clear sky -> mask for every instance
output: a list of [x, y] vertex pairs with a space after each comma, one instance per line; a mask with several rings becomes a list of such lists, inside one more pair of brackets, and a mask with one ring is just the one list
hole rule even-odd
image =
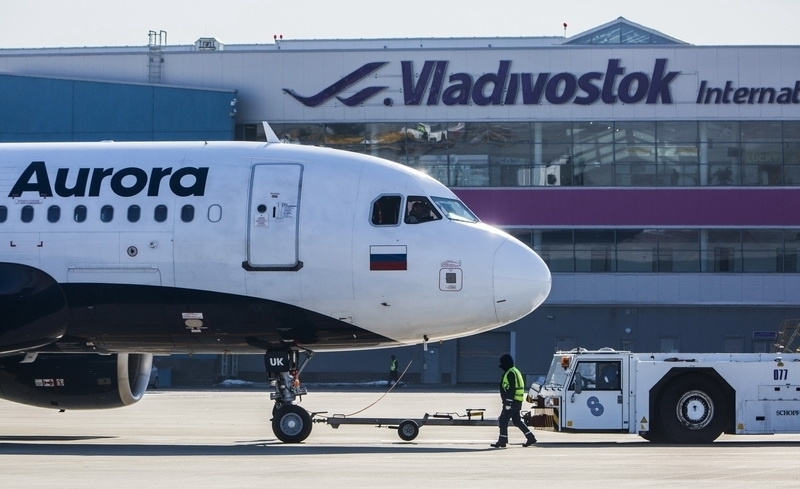
[[790, 0], [526, 0], [434, 0], [422, 1], [392, 0], [156, 0], [4, 0], [0, 9], [0, 48], [72, 47], [77, 46], [146, 46], [150, 30], [167, 32], [167, 44], [193, 44], [199, 37], [214, 37], [227, 44], [272, 43], [274, 35], [281, 34], [287, 39], [342, 39], [367, 38], [563, 36], [566, 22], [568, 37], [622, 17], [695, 45], [800, 45], [800, 0]]

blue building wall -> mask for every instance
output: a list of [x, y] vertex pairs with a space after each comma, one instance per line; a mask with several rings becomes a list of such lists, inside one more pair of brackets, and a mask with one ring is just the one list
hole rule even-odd
[[115, 140], [120, 141], [189, 140], [233, 140], [235, 121], [234, 115], [236, 90], [213, 90], [33, 77], [0, 74], [0, 142], [47, 142]]

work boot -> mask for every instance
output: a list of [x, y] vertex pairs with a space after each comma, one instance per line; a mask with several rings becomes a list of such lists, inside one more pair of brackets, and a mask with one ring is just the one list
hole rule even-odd
[[489, 445], [493, 448], [505, 448], [507, 444], [507, 437], [505, 437], [501, 436], [496, 443]]
[[534, 435], [530, 433], [529, 432], [526, 436], [527, 440], [523, 445], [523, 447], [527, 447], [531, 446], [537, 442], [537, 441]]

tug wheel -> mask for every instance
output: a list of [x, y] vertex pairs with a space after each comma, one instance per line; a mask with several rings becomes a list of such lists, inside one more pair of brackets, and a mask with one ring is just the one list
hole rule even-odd
[[419, 431], [419, 427], [415, 421], [411, 420], [405, 420], [400, 423], [397, 429], [398, 435], [402, 440], [406, 441], [410, 441], [415, 439], [418, 435]]

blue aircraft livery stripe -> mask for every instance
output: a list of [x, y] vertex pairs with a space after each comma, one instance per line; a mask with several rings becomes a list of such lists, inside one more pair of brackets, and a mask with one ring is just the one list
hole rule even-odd
[[374, 271], [401, 270], [407, 270], [407, 246], [403, 245], [396, 245], [388, 246], [374, 245], [370, 247], [370, 270]]

